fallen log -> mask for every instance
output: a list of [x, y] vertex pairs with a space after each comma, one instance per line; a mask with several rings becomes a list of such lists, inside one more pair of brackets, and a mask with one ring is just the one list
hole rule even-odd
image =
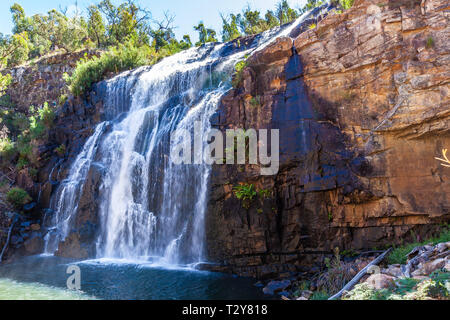
[[372, 266], [376, 265], [382, 261], [385, 257], [392, 249], [390, 248], [375, 259], [371, 262], [364, 268], [350, 281], [337, 293], [328, 299], [329, 300], [334, 300], [340, 298], [343, 294], [344, 292], [349, 291], [353, 288], [353, 286], [357, 284], [361, 278], [365, 275]]

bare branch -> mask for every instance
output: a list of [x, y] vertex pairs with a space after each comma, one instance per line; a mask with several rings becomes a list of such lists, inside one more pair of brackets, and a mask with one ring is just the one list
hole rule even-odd
[[443, 149], [442, 152], [443, 158], [441, 158], [435, 157], [436, 160], [443, 162], [443, 163], [440, 164], [445, 167], [450, 167], [450, 161], [448, 157], [447, 156], [447, 151], [448, 151], [447, 149]]

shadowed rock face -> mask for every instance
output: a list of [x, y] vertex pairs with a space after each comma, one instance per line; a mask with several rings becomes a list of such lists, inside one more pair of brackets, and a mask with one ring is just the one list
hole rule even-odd
[[[364, 250], [400, 242], [411, 237], [411, 230], [419, 237], [430, 235], [439, 223], [449, 221], [450, 171], [434, 159], [450, 144], [449, 64], [450, 60], [448, 1], [391, 2], [375, 1], [357, 1], [353, 8], [340, 15], [330, 15], [318, 24], [316, 29], [306, 31], [294, 39], [282, 38], [263, 51], [250, 57], [240, 86], [225, 96], [213, 124], [222, 130], [229, 128], [280, 129], [280, 172], [275, 176], [259, 176], [259, 166], [215, 166], [212, 175], [210, 201], [206, 226], [209, 257], [234, 273], [262, 277], [269, 277], [285, 271], [298, 271], [307, 268], [337, 247], [343, 250]], [[233, 193], [232, 188], [240, 183], [251, 183], [259, 190], [270, 190], [271, 196], [258, 195], [247, 211]]]

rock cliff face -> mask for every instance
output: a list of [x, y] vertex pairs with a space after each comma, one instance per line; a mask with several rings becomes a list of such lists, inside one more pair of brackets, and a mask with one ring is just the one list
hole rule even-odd
[[[450, 3], [445, 0], [407, 1], [388, 1], [366, 0], [356, 2], [353, 8], [341, 14], [330, 15], [318, 23], [316, 28], [291, 37], [281, 38], [261, 52], [249, 58], [240, 87], [226, 94], [213, 124], [223, 130], [229, 128], [280, 129], [280, 170], [276, 176], [259, 176], [259, 166], [215, 166], [212, 174], [211, 193], [206, 226], [209, 258], [235, 273], [265, 278], [287, 271], [299, 271], [317, 261], [337, 247], [343, 250], [362, 250], [400, 242], [413, 236], [420, 237], [431, 234], [438, 223], [449, 222], [450, 171], [434, 159], [450, 144], [450, 68]], [[261, 193], [253, 200], [249, 209], [244, 208], [233, 192], [233, 187], [243, 183], [253, 184]]]
[[[27, 190], [32, 197], [34, 202], [30, 205], [26, 215], [15, 215], [14, 210], [6, 203], [4, 186], [0, 187], [0, 226], [1, 230], [0, 241], [1, 249], [6, 241], [6, 236], [15, 216], [19, 220], [14, 226], [9, 248], [5, 253], [4, 260], [23, 255], [30, 255], [42, 252], [44, 245], [43, 240], [46, 230], [41, 229], [40, 225], [45, 217], [52, 213], [48, 209], [51, 195], [60, 180], [68, 169], [72, 160], [76, 155], [86, 139], [90, 134], [91, 127], [99, 118], [102, 111], [101, 104], [91, 104], [92, 99], [95, 95], [95, 90], [85, 99], [75, 99], [71, 98], [65, 103], [60, 98], [68, 93], [68, 89], [63, 77], [65, 73], [71, 74], [78, 61], [85, 56], [98, 55], [97, 51], [86, 50], [72, 53], [56, 54], [42, 58], [30, 64], [3, 71], [12, 75], [12, 82], [3, 98], [9, 97], [0, 101], [0, 108], [12, 108], [27, 115], [30, 106], [40, 107], [46, 102], [53, 106], [64, 104], [57, 113], [58, 116], [54, 127], [50, 130], [48, 139], [40, 139], [33, 144], [33, 154], [36, 158], [39, 167], [36, 175], [31, 175], [28, 169], [16, 171], [12, 165], [8, 172], [0, 172], [1, 175], [8, 178], [9, 182]], [[58, 155], [54, 150], [61, 145], [68, 147], [65, 155]], [[0, 121], [0, 137], [8, 132], [5, 125]], [[40, 228], [32, 229], [33, 225]]]
[[27, 65], [13, 68], [9, 70], [5, 70], [5, 73], [10, 73], [13, 80], [6, 93], [10, 98], [11, 102], [19, 111], [27, 113], [30, 106], [42, 106], [45, 102], [57, 106], [60, 102], [59, 100], [62, 95], [68, 95], [69, 91], [63, 77], [64, 73], [71, 74], [78, 61], [85, 56], [90, 57], [100, 53], [93, 50], [84, 50], [79, 52], [59, 54], [59, 53], [47, 56]]

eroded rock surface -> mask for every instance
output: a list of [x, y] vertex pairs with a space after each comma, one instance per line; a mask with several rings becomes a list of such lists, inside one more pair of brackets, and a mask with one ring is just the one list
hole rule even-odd
[[[434, 159], [450, 144], [449, 124], [450, 120], [449, 79], [450, 46], [449, 2], [441, 0], [415, 1], [374, 1], [356, 1], [353, 8], [343, 13], [328, 16], [314, 29], [306, 31], [295, 38], [281, 38], [261, 52], [249, 58], [240, 87], [225, 96], [213, 124], [222, 130], [229, 128], [280, 129], [280, 172], [274, 176], [261, 176], [259, 166], [214, 166], [206, 228], [209, 258], [228, 266], [231, 272], [265, 278], [284, 271], [298, 271], [318, 260], [338, 246], [342, 250], [359, 250], [397, 243], [409, 237], [413, 229], [419, 238], [432, 233], [438, 223], [449, 221], [450, 171]], [[244, 208], [233, 192], [233, 187], [242, 183], [253, 184], [257, 190], [265, 192], [254, 199], [249, 209]]]

